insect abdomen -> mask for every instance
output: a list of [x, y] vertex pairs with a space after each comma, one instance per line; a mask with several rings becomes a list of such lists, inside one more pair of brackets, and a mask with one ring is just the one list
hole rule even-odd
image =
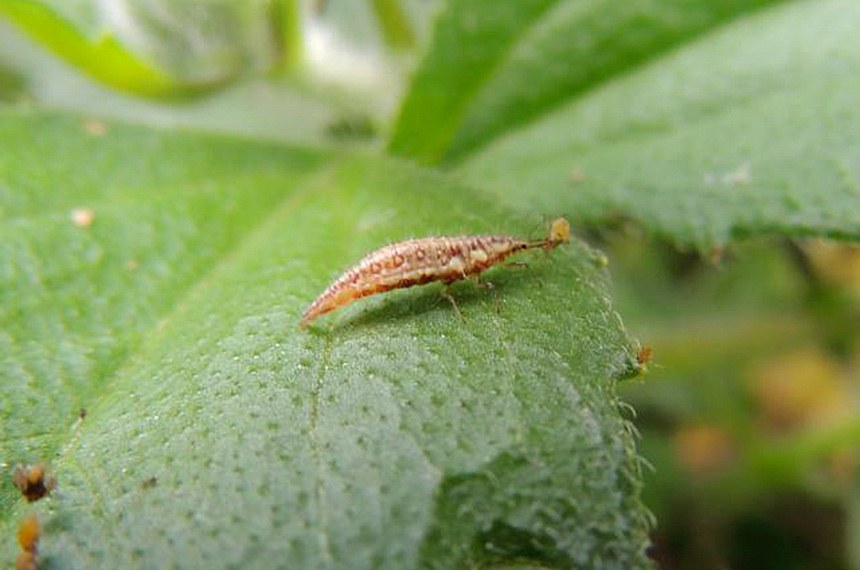
[[[368, 256], [344, 275], [345, 280], [362, 289], [368, 289], [373, 293], [435, 281], [451, 282], [483, 271], [515, 252], [527, 247], [527, 242], [502, 236], [467, 236], [454, 238], [436, 237], [405, 241], [387, 246]], [[358, 278], [350, 273], [357, 272]]]

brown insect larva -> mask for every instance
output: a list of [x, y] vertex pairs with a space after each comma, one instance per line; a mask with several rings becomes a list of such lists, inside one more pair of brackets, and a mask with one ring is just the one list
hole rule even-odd
[[401, 288], [439, 281], [447, 284], [465, 278], [477, 279], [479, 274], [517, 252], [538, 248], [549, 250], [570, 240], [570, 225], [563, 217], [552, 222], [547, 238], [537, 240], [526, 240], [503, 235], [436, 237], [413, 239], [391, 244], [369, 254], [356, 265], [346, 271], [325, 290], [308, 308], [301, 317], [300, 326], [304, 327], [319, 316], [337, 309], [363, 297]]

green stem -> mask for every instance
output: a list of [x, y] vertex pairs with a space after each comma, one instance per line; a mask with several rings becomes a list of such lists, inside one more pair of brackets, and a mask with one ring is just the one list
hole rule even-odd
[[382, 34], [383, 40], [388, 47], [394, 50], [407, 50], [415, 45], [415, 37], [408, 19], [398, 0], [371, 0], [371, 4]]
[[278, 0], [272, 4], [272, 19], [279, 35], [282, 40], [282, 72], [288, 74], [298, 69], [302, 62], [304, 55], [300, 0]]
[[847, 553], [848, 567], [854, 570], [860, 570], [860, 482], [855, 482], [848, 493], [846, 501], [846, 512], [847, 516], [846, 525], [846, 533], [845, 542], [847, 546]]

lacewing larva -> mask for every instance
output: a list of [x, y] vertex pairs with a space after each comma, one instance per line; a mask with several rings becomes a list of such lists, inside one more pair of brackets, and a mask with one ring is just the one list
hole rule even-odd
[[371, 253], [341, 275], [310, 305], [301, 317], [300, 326], [304, 328], [317, 317], [335, 310], [363, 297], [397, 289], [438, 281], [446, 284], [469, 277], [476, 281], [479, 274], [516, 253], [532, 249], [550, 250], [570, 240], [570, 225], [566, 219], [558, 218], [552, 222], [547, 237], [537, 240], [529, 240], [503, 235], [487, 235], [444, 237], [437, 236], [408, 240], [391, 244]]

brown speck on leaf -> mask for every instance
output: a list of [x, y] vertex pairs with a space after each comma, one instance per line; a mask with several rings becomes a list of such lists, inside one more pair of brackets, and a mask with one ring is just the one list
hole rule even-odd
[[729, 185], [748, 185], [751, 181], [751, 168], [749, 163], [740, 164], [736, 169], [725, 174], [722, 179], [723, 183]]
[[87, 414], [87, 411], [84, 407], [80, 408], [78, 416], [79, 420], [83, 420], [85, 419]]
[[639, 365], [639, 373], [642, 374], [646, 373], [648, 370], [648, 365], [651, 361], [653, 357], [653, 350], [651, 346], [647, 345], [642, 345], [639, 349], [636, 356], [638, 367]]
[[25, 498], [29, 502], [33, 502], [41, 499], [51, 493], [56, 487], [56, 479], [50, 476], [46, 476], [44, 466], [40, 464], [28, 465], [22, 465], [20, 464], [15, 466], [12, 473], [12, 482]]
[[575, 168], [568, 174], [568, 179], [571, 183], [576, 184], [582, 183], [585, 179], [585, 176], [583, 172], [580, 168]]
[[158, 481], [157, 477], [153, 476], [144, 480], [140, 485], [141, 489], [147, 490], [153, 488], [157, 485]]
[[751, 183], [751, 167], [749, 163], [743, 163], [732, 170], [721, 175], [713, 172], [705, 172], [703, 175], [703, 181], [705, 185], [711, 186], [720, 183], [726, 186], [731, 186], [746, 185]]
[[610, 261], [608, 257], [605, 253], [599, 251], [593, 252], [592, 259], [596, 267], [600, 269], [606, 269], [609, 265]]
[[103, 136], [107, 133], [108, 129], [105, 123], [97, 119], [87, 119], [83, 124], [84, 131], [89, 135], [98, 137]]
[[716, 266], [720, 265], [723, 259], [725, 253], [725, 249], [722, 246], [716, 245], [711, 248], [709, 259], [712, 265]]
[[90, 208], [80, 207], [82, 208], [76, 208], [71, 211], [70, 217], [75, 226], [85, 228], [91, 226], [94, 220], [95, 215], [93, 210]]
[[41, 525], [37, 516], [35, 513], [31, 513], [21, 521], [18, 531], [18, 540], [21, 550], [16, 561], [16, 570], [38, 570], [39, 567], [37, 558], [38, 550], [38, 544], [41, 533]]

